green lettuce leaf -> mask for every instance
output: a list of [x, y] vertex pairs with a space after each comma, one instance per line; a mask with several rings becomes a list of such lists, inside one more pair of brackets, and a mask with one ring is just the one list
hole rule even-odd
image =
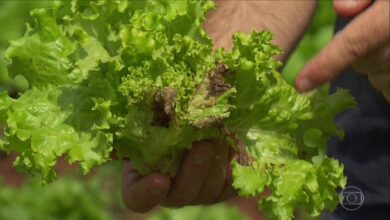
[[249, 218], [234, 206], [220, 204], [209, 206], [202, 206], [186, 207], [178, 209], [163, 209], [154, 214], [147, 218], [147, 220], [180, 220], [184, 219], [189, 220], [196, 220], [200, 219], [209, 220], [246, 220]]
[[5, 92], [0, 93], [0, 124], [4, 125], [4, 135], [0, 137], [0, 149], [19, 154], [14, 164], [19, 170], [39, 175], [45, 184], [56, 179], [54, 168], [59, 157], [63, 156], [71, 163], [78, 163], [85, 174], [94, 167], [109, 160], [114, 148], [119, 158], [129, 158], [140, 173], [163, 172], [175, 177], [183, 154], [195, 141], [212, 138], [221, 138], [230, 143], [240, 156], [238, 160], [232, 161], [233, 185], [242, 197], [260, 195], [267, 187], [273, 193], [268, 197], [260, 198], [259, 205], [271, 219], [291, 219], [295, 208], [300, 207], [317, 217], [323, 209], [333, 210], [337, 202], [336, 190], [345, 186], [344, 167], [335, 160], [325, 156], [326, 142], [333, 136], [342, 137], [343, 133], [331, 122], [336, 114], [354, 105], [354, 101], [347, 91], [341, 90], [331, 96], [322, 93], [300, 94], [283, 79], [277, 70], [282, 64], [272, 58], [281, 52], [277, 47], [271, 44], [272, 34], [265, 31], [247, 34], [237, 33], [233, 36], [234, 47], [232, 51], [218, 50], [213, 53], [211, 40], [201, 26], [206, 14], [213, 6], [213, 2], [188, 0], [184, 1], [163, 0], [127, 1], [117, 0], [73, 1], [53, 1], [50, 7], [31, 11], [35, 23], [29, 25], [24, 36], [11, 42], [4, 56], [9, 64], [7, 70], [9, 77], [23, 79], [26, 89], [11, 97]]

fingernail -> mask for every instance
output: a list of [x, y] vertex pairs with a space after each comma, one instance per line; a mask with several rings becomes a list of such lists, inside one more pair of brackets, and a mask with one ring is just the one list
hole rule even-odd
[[193, 164], [197, 165], [201, 165], [205, 163], [209, 160], [209, 157], [210, 156], [206, 155], [200, 153], [196, 153], [198, 154], [194, 154], [192, 158], [192, 160]]
[[303, 78], [299, 81], [298, 86], [298, 90], [301, 92], [305, 92], [310, 90], [313, 89], [313, 82], [307, 78]]
[[166, 191], [162, 189], [157, 187], [153, 187], [149, 188], [150, 195], [151, 194], [155, 196], [162, 196], [165, 192]]

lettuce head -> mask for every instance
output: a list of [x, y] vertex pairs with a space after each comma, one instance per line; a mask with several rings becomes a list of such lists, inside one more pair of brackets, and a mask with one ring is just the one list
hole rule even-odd
[[271, 43], [272, 35], [265, 31], [247, 34], [237, 33], [233, 35], [234, 48], [230, 51], [212, 49], [212, 41], [202, 27], [206, 12], [214, 7], [213, 2], [189, 0], [149, 0], [141, 1], [107, 0], [83, 1], [53, 1], [50, 7], [30, 11], [35, 23], [29, 24], [23, 37], [11, 42], [4, 55], [8, 63], [7, 72], [10, 78], [18, 77], [24, 80], [27, 90], [11, 95], [7, 92], [0, 93], [0, 123], [5, 128], [0, 140], [0, 150], [19, 154], [14, 164], [18, 170], [39, 175], [45, 184], [56, 179], [55, 166], [59, 157], [64, 156], [69, 163], [78, 163], [85, 174], [95, 166], [110, 160], [110, 154], [115, 150], [119, 158], [129, 158], [140, 173], [145, 174], [156, 171], [166, 173], [173, 177], [178, 170], [183, 152], [191, 147], [194, 141], [212, 138], [217, 138], [228, 142], [240, 155], [232, 164], [233, 185], [241, 196], [256, 196], [269, 187], [272, 195], [259, 199], [259, 206], [272, 219], [291, 219], [295, 208], [300, 207], [317, 217], [323, 209], [334, 209], [338, 201], [336, 190], [345, 186], [343, 167], [338, 161], [325, 155], [326, 143], [330, 137], [344, 135], [332, 122], [334, 115], [354, 105], [354, 101], [347, 91], [341, 90], [331, 95], [316, 93], [305, 95], [298, 94], [289, 84], [284, 81], [277, 70], [282, 64], [272, 58], [282, 52]]

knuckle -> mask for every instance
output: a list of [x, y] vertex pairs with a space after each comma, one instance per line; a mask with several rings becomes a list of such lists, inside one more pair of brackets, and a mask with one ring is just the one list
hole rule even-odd
[[347, 35], [342, 38], [342, 44], [344, 45], [347, 55], [353, 58], [357, 58], [362, 56], [366, 54], [368, 49], [367, 47], [367, 43], [356, 35]]

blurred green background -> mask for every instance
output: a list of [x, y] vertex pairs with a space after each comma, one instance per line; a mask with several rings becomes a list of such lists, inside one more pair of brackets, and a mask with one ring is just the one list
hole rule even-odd
[[336, 19], [336, 15], [332, 9], [332, 0], [319, 0], [316, 14], [307, 32], [302, 40], [294, 52], [290, 57], [286, 64], [282, 73], [285, 80], [289, 82], [292, 85], [294, 85], [295, 77], [299, 71], [309, 59], [319, 52], [324, 46], [332, 38], [334, 25]]
[[[200, 219], [211, 220], [241, 220], [248, 219], [234, 207], [225, 205], [207, 207], [172, 210], [165, 209], [155, 212], [150, 215], [137, 215], [128, 212], [122, 203], [120, 193], [120, 178], [121, 168], [117, 161], [102, 167], [86, 177], [81, 176], [78, 172], [72, 171], [65, 172], [55, 183], [43, 186], [34, 178], [23, 179], [22, 184], [12, 184], [12, 181], [5, 181], [14, 174], [5, 171], [12, 163], [6, 164], [8, 156], [0, 156], [0, 220], [53, 220], [57, 219], [74, 220], [138, 219], [163, 220], [196, 220]], [[50, 1], [29, 0], [31, 1], [10, 0], [6, 1], [2, 0], [0, 4], [0, 90], [23, 90], [25, 85], [21, 79], [8, 79], [6, 68], [7, 62], [3, 55], [8, 45], [10, 40], [17, 39], [23, 35], [27, 22], [32, 23], [29, 16], [29, 12], [32, 8], [49, 6]], [[299, 45], [286, 64], [282, 72], [283, 76], [289, 83], [293, 84], [295, 76], [307, 61], [314, 55], [331, 39], [335, 18], [332, 8], [332, 0], [323, 0], [319, 2], [317, 13], [308, 31]], [[208, 218], [203, 214], [207, 213]]]

